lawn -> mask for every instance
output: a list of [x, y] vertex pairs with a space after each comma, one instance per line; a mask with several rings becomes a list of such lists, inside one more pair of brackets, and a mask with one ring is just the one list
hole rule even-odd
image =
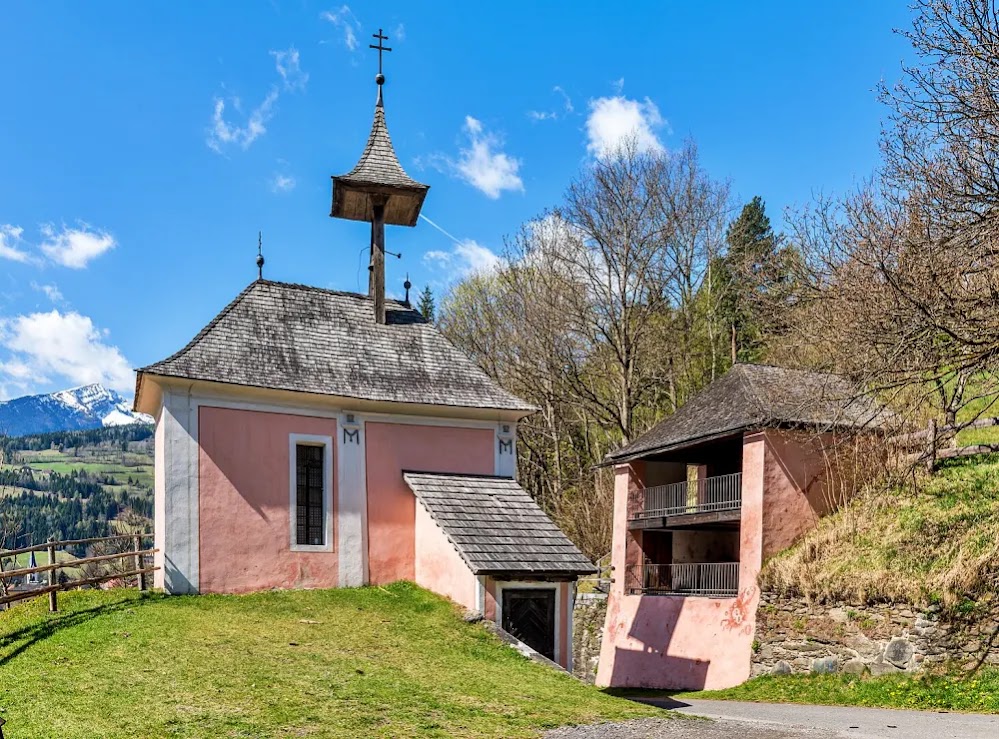
[[824, 675], [766, 676], [757, 678], [731, 689], [719, 691], [705, 691], [677, 694], [678, 698], [686, 697], [764, 702], [862, 706], [890, 708], [991, 713], [999, 713], [999, 668], [984, 668], [977, 673], [968, 676], [926, 674], [917, 676], [893, 675], [874, 678], [843, 675]]
[[658, 710], [612, 696], [531, 661], [499, 643], [483, 626], [464, 623], [450, 602], [405, 582], [381, 588], [270, 592], [243, 596], [170, 597], [126, 591], [85, 591], [60, 596], [61, 613], [49, 615], [39, 599], [0, 615], [0, 708], [10, 737], [351, 737], [529, 737], [555, 726], [657, 715]]

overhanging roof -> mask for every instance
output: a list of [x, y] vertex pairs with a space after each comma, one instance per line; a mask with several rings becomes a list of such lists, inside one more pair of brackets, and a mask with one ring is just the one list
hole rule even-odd
[[858, 393], [853, 383], [842, 375], [756, 364], [736, 364], [724, 375], [716, 380], [671, 415], [631, 443], [607, 455], [606, 463], [625, 461], [650, 454], [672, 451], [743, 432], [748, 429], [779, 425], [804, 426], [825, 429], [879, 427], [890, 414], [870, 396]]

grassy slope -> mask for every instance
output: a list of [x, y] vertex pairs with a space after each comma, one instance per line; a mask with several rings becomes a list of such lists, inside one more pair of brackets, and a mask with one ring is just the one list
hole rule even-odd
[[919, 604], [938, 600], [959, 610], [999, 589], [999, 454], [947, 462], [933, 477], [920, 480], [915, 493], [908, 489], [863, 494], [842, 510], [826, 518], [796, 546], [767, 563], [763, 576], [764, 585], [809, 595], [859, 601], [888, 599]]
[[500, 643], [481, 626], [464, 624], [449, 602], [409, 584], [401, 583], [384, 588], [275, 592], [241, 596], [168, 597], [124, 591], [71, 593], [60, 597], [61, 614], [48, 615], [41, 600], [0, 614], [0, 705], [11, 736], [112, 737], [320, 736], [325, 737], [391, 736], [530, 737], [547, 727], [650, 715], [655, 710], [610, 696], [530, 661]]

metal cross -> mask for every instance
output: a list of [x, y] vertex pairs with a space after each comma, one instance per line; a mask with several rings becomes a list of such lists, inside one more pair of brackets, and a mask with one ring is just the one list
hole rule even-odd
[[377, 34], [372, 34], [372, 37], [378, 39], [378, 45], [370, 44], [368, 48], [377, 49], [379, 53], [379, 68], [378, 73], [382, 75], [382, 58], [383, 52], [389, 52], [393, 50], [389, 47], [384, 47], [382, 42], [390, 37], [383, 35], [383, 29], [380, 28]]

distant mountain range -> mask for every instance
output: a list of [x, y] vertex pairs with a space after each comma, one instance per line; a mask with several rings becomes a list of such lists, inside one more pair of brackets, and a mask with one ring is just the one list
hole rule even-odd
[[17, 436], [39, 433], [97, 428], [135, 423], [152, 423], [154, 419], [144, 414], [133, 412], [130, 403], [122, 395], [99, 384], [92, 384], [48, 394], [25, 396], [0, 403], [0, 435]]

